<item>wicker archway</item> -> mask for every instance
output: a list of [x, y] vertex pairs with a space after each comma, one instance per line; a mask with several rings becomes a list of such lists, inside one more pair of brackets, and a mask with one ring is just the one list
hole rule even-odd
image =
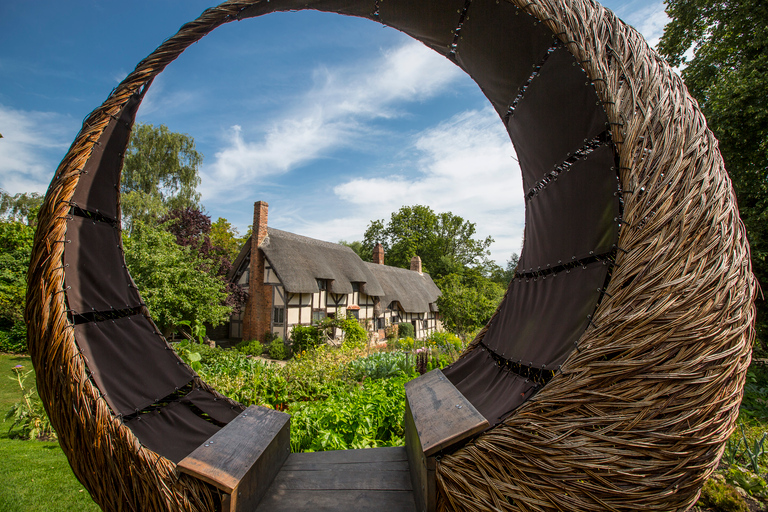
[[[66, 247], [74, 232], [71, 222], [119, 223], [118, 177], [94, 186], [93, 174], [112, 140], [125, 143], [138, 103], [156, 75], [193, 43], [223, 23], [280, 10], [315, 9], [362, 17], [398, 28], [455, 61], [475, 79], [497, 109], [515, 140], [514, 110], [549, 58], [569, 63], [584, 79], [583, 95], [597, 99], [588, 111], [576, 107], [574, 118], [590, 118], [582, 141], [563, 150], [558, 141], [575, 137], [568, 129], [545, 141], [552, 128], [542, 120], [542, 136], [519, 145], [525, 134], [517, 134], [518, 151], [527, 154], [531, 198], [577, 163], [608, 146], [604, 162], [614, 167], [609, 190], [616, 199], [605, 211], [620, 212], [592, 236], [605, 251], [573, 255], [576, 264], [558, 262], [549, 267], [535, 262], [518, 274], [518, 281], [544, 279], [580, 266], [604, 265], [575, 346], [534, 370], [554, 375], [540, 391], [467, 445], [439, 458], [437, 469], [439, 508], [448, 510], [686, 510], [715, 467], [735, 423], [750, 352], [755, 284], [750, 268], [749, 251], [731, 187], [714, 138], [678, 76], [648, 46], [641, 36], [597, 3], [587, 0], [434, 0], [414, 3], [397, 0], [231, 0], [204, 12], [146, 58], [87, 119], [53, 179], [40, 214], [30, 270], [26, 314], [30, 352], [37, 372], [39, 392], [76, 475], [104, 510], [213, 510], [220, 497], [211, 486], [176, 471], [175, 463], [144, 446], [100, 390], [77, 340], [75, 313], [85, 323], [88, 311], [72, 311], [78, 277], [68, 265]], [[489, 341], [494, 321], [474, 341], [464, 359], [498, 347], [496, 363], [527, 365], [502, 355], [504, 348]], [[507, 71], [507, 59], [535, 66]], [[559, 157], [553, 162], [536, 159], [548, 151]], [[196, 378], [196, 387], [224, 399]], [[558, 318], [550, 311], [546, 323]]]

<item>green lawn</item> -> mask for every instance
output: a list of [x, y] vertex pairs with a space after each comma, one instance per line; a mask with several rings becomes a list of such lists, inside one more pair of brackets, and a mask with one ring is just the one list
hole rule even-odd
[[[44, 442], [9, 439], [8, 432], [11, 423], [4, 420], [6, 413], [12, 405], [22, 398], [12, 370], [14, 366], [21, 364], [27, 369], [32, 369], [29, 357], [0, 354], [0, 475], [4, 476], [0, 489], [0, 512], [37, 511], [55, 512], [72, 511], [99, 511], [98, 507], [92, 500], [89, 494], [74, 476], [64, 455], [57, 442]], [[33, 383], [31, 374], [28, 382]]]

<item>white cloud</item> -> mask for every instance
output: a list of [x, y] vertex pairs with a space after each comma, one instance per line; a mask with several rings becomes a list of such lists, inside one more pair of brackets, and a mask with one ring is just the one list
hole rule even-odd
[[361, 65], [314, 70], [314, 86], [279, 118], [271, 121], [260, 120], [267, 128], [257, 137], [239, 126], [234, 126], [224, 134], [224, 148], [216, 153], [211, 164], [204, 165], [202, 172], [204, 200], [232, 194], [228, 184], [238, 183], [245, 194], [249, 186], [271, 176], [283, 174], [309, 161], [323, 157], [333, 150], [351, 146], [372, 135], [373, 129], [365, 123], [378, 118], [393, 118], [405, 115], [400, 108], [402, 103], [418, 101], [432, 96], [462, 75], [461, 71], [447, 60], [413, 40], [404, 45], [382, 53], [377, 61]]
[[0, 104], [0, 132], [3, 136], [0, 140], [0, 187], [10, 193], [27, 192], [44, 192], [53, 175], [58, 164], [68, 148], [77, 126], [76, 122], [69, 117], [58, 113], [17, 110]]
[[295, 219], [288, 228], [309, 236], [331, 241], [361, 239], [370, 219], [385, 218], [404, 205], [425, 204], [438, 212], [449, 211], [477, 224], [480, 237], [490, 235], [496, 240], [491, 249], [493, 258], [503, 264], [511, 253], [520, 251], [524, 221], [524, 205], [520, 169], [514, 157], [514, 149], [495, 111], [488, 107], [482, 110], [463, 112], [417, 136], [413, 146], [419, 156], [415, 162], [402, 162], [403, 172], [398, 175], [353, 179], [334, 187], [334, 194], [346, 205], [338, 209], [345, 212], [345, 217], [331, 220], [311, 220]]
[[665, 11], [665, 6], [663, 2], [657, 1], [646, 5], [628, 14], [626, 21], [636, 28], [645, 38], [651, 47], [655, 47], [658, 43], [663, 33], [664, 27], [670, 20]]

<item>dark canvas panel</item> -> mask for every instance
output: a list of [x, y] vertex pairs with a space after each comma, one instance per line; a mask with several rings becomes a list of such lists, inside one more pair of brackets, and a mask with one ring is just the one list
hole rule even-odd
[[240, 414], [245, 408], [241, 406], [237, 407], [232, 405], [226, 400], [217, 398], [209, 392], [201, 388], [196, 388], [188, 394], [182, 400], [183, 403], [190, 403], [220, 423], [228, 423]]
[[279, 2], [262, 2], [248, 7], [241, 14], [241, 18], [255, 17], [272, 12], [281, 11], [309, 9], [336, 13], [367, 18], [372, 18], [376, 7], [376, 0], [371, 0], [363, 2], [355, 0], [284, 0]]
[[125, 422], [143, 445], [177, 464], [198, 447], [221, 429], [219, 427], [197, 416], [186, 406], [178, 402], [173, 402], [158, 410], [140, 416]]
[[469, 9], [467, 18], [462, 26], [456, 54], [459, 65], [475, 80], [501, 116], [505, 115], [509, 105], [533, 71], [533, 66], [540, 62], [549, 48], [555, 41], [553, 33], [542, 23], [536, 23], [536, 19], [508, 2], [498, 2], [494, 0], [474, 0]]
[[609, 266], [596, 261], [585, 268], [580, 266], [567, 272], [563, 271], [545, 278], [513, 280], [496, 316], [491, 322], [483, 343], [502, 358], [540, 369], [554, 370], [563, 362], [575, 347], [574, 343], [579, 339], [588, 326], [588, 316], [594, 312], [599, 296], [598, 288], [603, 287]]
[[65, 273], [65, 283], [67, 287], [67, 299], [69, 308], [77, 314], [95, 311], [117, 310], [135, 307], [141, 305], [141, 300], [124, 263], [124, 258], [120, 244], [120, 231], [107, 223], [94, 221], [83, 217], [74, 216], [67, 220], [66, 244], [64, 253]]
[[561, 173], [558, 178], [528, 201], [526, 207], [525, 241], [518, 269], [522, 272], [541, 269], [572, 261], [573, 257], [579, 259], [590, 256], [590, 251], [595, 254], [603, 254], [609, 252], [618, 239], [618, 218], [619, 214], [618, 179], [614, 168], [614, 151], [612, 146], [605, 145], [577, 162], [567, 171]]
[[478, 348], [463, 358], [442, 370], [444, 374], [455, 386], [489, 422], [492, 427], [497, 424], [512, 411], [533, 395], [536, 390], [534, 383], [497, 366], [488, 352], [482, 348]]
[[72, 199], [75, 204], [81, 208], [96, 212], [112, 219], [117, 219], [117, 206], [118, 194], [123, 157], [128, 144], [131, 130], [141, 99], [137, 96], [133, 96], [123, 108], [117, 119], [113, 118], [110, 122], [92, 151], [91, 155], [85, 165]]
[[380, 2], [378, 21], [401, 31], [424, 43], [431, 48], [444, 55], [448, 54], [454, 39], [454, 32], [459, 22], [465, 4], [464, 0], [386, 0]]
[[523, 184], [525, 193], [547, 174], [587, 142], [606, 130], [607, 118], [597, 96], [584, 71], [567, 49], [562, 47], [554, 50], [542, 67], [538, 76], [532, 80], [509, 121], [508, 130], [515, 147], [523, 174]]
[[193, 374], [179, 359], [161, 336], [155, 332], [150, 322], [142, 314], [115, 320], [79, 324], [75, 326], [75, 339], [86, 360], [86, 364], [93, 375], [93, 379], [114, 412], [123, 415], [131, 414], [148, 406], [169, 395], [192, 380]]

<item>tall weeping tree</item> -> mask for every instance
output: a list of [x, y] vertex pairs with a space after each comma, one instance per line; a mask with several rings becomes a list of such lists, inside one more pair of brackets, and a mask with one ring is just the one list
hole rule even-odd
[[[768, 289], [768, 3], [763, 0], [666, 0], [666, 11], [671, 19], [659, 44], [659, 51], [673, 65], [683, 65], [682, 75], [687, 88], [698, 102], [713, 133], [717, 137], [726, 168], [733, 182], [741, 216], [746, 228], [751, 248], [753, 269], [764, 291]], [[768, 349], [768, 305], [759, 299], [757, 321], [758, 338], [764, 349]], [[692, 48], [693, 58], [686, 58]]]
[[121, 204], [125, 228], [130, 232], [133, 221], [140, 221], [153, 223], [162, 217], [171, 209], [181, 209], [191, 207], [199, 207], [200, 194], [195, 190], [200, 183], [199, 168], [204, 158], [195, 148], [194, 138], [187, 134], [172, 132], [164, 125], [157, 127], [150, 124], [137, 123], [132, 132], [125, 158], [121, 186], [122, 200]]

